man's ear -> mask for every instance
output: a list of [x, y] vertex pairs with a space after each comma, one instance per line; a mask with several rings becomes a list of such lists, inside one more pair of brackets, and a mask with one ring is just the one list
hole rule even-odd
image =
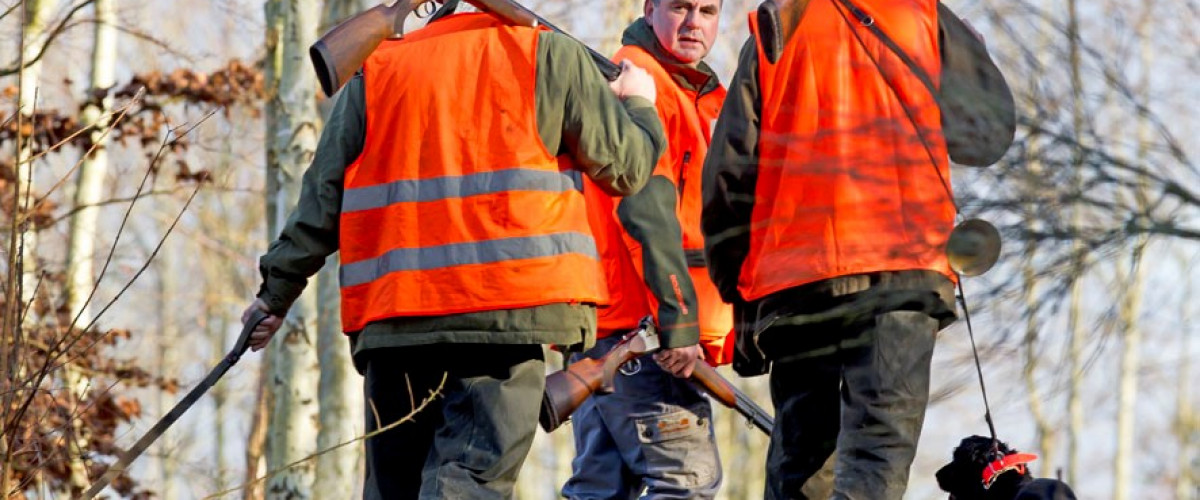
[[655, 0], [644, 0], [643, 13], [645, 18], [649, 18], [654, 8], [654, 4]]

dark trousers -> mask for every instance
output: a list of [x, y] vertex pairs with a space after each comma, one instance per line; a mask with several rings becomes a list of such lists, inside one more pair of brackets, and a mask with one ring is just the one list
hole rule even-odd
[[366, 440], [366, 473], [363, 497], [367, 500], [420, 499], [512, 499], [516, 480], [534, 439], [545, 375], [541, 345], [436, 344], [432, 345], [371, 350], [366, 355], [365, 387], [367, 432], [371, 432], [406, 417], [441, 386], [440, 394], [410, 420]]
[[[823, 498], [874, 500], [902, 499], [921, 430], [929, 392], [931, 359], [939, 322], [922, 312], [896, 311], [875, 315], [874, 320], [846, 330], [808, 325], [775, 325], [761, 335], [770, 338], [768, 356], [774, 360], [770, 375], [770, 386], [777, 419], [768, 449], [766, 498], [771, 500]], [[823, 467], [832, 454], [833, 474], [817, 474]]]
[[[613, 394], [592, 394], [571, 416], [576, 455], [572, 463], [572, 475], [562, 490], [562, 496], [574, 500], [612, 500], [641, 498], [649, 500], [684, 499], [700, 500], [714, 498], [723, 479], [712, 423], [711, 403], [687, 380], [675, 377], [661, 368], [649, 354], [633, 362], [637, 372], [628, 368], [615, 377]], [[598, 340], [596, 346], [582, 355], [594, 358], [602, 357], [620, 340], [618, 336]], [[571, 361], [581, 359], [577, 353]]]

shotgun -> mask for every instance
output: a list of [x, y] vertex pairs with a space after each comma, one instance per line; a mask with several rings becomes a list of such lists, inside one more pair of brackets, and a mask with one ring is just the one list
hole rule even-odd
[[613, 380], [616, 372], [622, 365], [643, 355], [657, 350], [660, 346], [656, 330], [651, 317], [647, 316], [641, 320], [638, 328], [626, 334], [619, 343], [599, 359], [585, 358], [571, 364], [564, 369], [547, 376], [539, 420], [541, 427], [548, 433], [561, 426], [578, 407], [594, 392], [609, 393], [613, 392]]
[[[379, 5], [356, 15], [333, 27], [309, 48], [309, 54], [323, 91], [327, 96], [331, 96], [339, 89], [358, 71], [369, 56], [385, 39], [403, 37], [403, 24], [408, 15], [425, 3], [439, 0], [398, 0], [390, 5]], [[513, 26], [535, 27], [540, 25], [574, 40], [570, 35], [559, 29], [525, 7], [512, 0], [466, 0], [480, 10], [491, 14]], [[620, 72], [619, 66], [594, 50], [584, 45], [604, 76], [610, 81], [615, 80]]]
[[269, 316], [265, 312], [255, 310], [250, 316], [233, 347], [219, 363], [210, 371], [208, 375], [181, 400], [129, 449], [119, 455], [119, 459], [106, 470], [103, 475], [86, 490], [80, 498], [92, 499], [118, 476], [128, 471], [128, 467], [173, 424], [204, 394], [222, 378], [229, 369], [238, 362], [249, 346], [249, 339], [255, 328]]
[[[661, 347], [651, 317], [645, 317], [637, 329], [625, 335], [621, 341], [600, 359], [584, 358], [547, 377], [539, 422], [544, 431], [551, 432], [566, 422], [578, 406], [595, 392], [612, 393], [615, 373], [622, 365], [643, 355], [657, 351]], [[748, 396], [734, 386], [705, 361], [696, 360], [690, 382], [706, 392], [719, 402], [746, 417], [751, 424], [770, 436], [773, 427], [773, 418], [760, 407]]]

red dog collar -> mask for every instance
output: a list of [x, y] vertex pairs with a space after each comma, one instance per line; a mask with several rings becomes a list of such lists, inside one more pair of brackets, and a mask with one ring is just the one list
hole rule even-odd
[[1021, 474], [1026, 474], [1026, 464], [1032, 462], [1038, 458], [1036, 454], [1020, 453], [1012, 453], [992, 462], [982, 470], [982, 477], [983, 485], [985, 489], [989, 488], [999, 476], [1008, 471], [1012, 470], [1016, 470]]

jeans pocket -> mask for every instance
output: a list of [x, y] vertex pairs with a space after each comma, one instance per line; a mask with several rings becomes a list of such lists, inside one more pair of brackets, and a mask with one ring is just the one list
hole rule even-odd
[[719, 477], [719, 464], [712, 433], [711, 413], [704, 405], [636, 419], [636, 426], [646, 464], [646, 475], [681, 488], [695, 488], [713, 484]]

